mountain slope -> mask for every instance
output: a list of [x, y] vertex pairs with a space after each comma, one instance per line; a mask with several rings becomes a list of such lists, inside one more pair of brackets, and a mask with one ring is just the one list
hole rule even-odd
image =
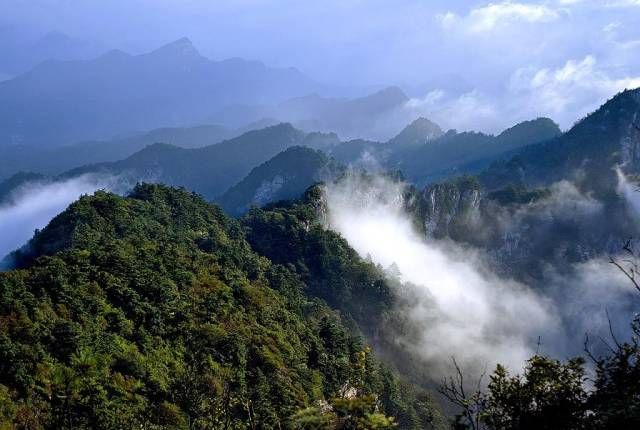
[[111, 51], [91, 61], [47, 61], [32, 70], [13, 79], [0, 83], [0, 145], [19, 144], [42, 146], [68, 144], [84, 140], [102, 139], [123, 132], [191, 124], [232, 103], [272, 103], [318, 90], [318, 85], [295, 69], [279, 69], [267, 67], [261, 63], [236, 59], [213, 61], [201, 56], [188, 39], [181, 39], [147, 54], [133, 56], [120, 51]]
[[22, 145], [0, 146], [0, 180], [8, 177], [20, 171], [31, 171], [43, 174], [54, 175], [84, 165], [121, 160], [127, 157], [149, 145], [156, 143], [165, 143], [186, 148], [210, 145], [235, 136], [241, 134], [218, 125], [202, 125], [202, 126], [179, 128], [162, 128], [126, 137], [115, 138], [107, 141], [93, 141], [85, 142], [53, 148], [46, 148]]
[[482, 175], [483, 182], [490, 188], [500, 188], [510, 184], [524, 184], [532, 186], [546, 185], [564, 178], [575, 180], [580, 185], [588, 189], [605, 192], [617, 183], [617, 177], [613, 167], [620, 165], [625, 172], [632, 174], [640, 173], [640, 89], [625, 91], [617, 95], [562, 135], [545, 143], [525, 148], [517, 153], [515, 157], [495, 164]]
[[[15, 256], [22, 269], [0, 274], [0, 396], [2, 420], [12, 426], [43, 428], [218, 428], [246, 428], [249, 422], [258, 428], [278, 428], [301, 421], [349, 423], [359, 417], [389, 424], [383, 413], [397, 415], [402, 429], [420, 429], [430, 422], [432, 404], [379, 365], [367, 347], [342, 324], [340, 317], [319, 300], [304, 295], [307, 288], [299, 276], [252, 251], [238, 223], [191, 193], [152, 185], [139, 185], [127, 199], [103, 192], [79, 199], [34, 237], [28, 250]], [[359, 263], [372, 276], [379, 276], [372, 264]]]
[[304, 133], [286, 123], [249, 132], [241, 136], [201, 148], [186, 149], [164, 144], [153, 144], [122, 161], [87, 166], [67, 172], [64, 176], [75, 176], [80, 174], [97, 172], [128, 176], [134, 180], [145, 180], [183, 187], [202, 194], [209, 199], [217, 197], [248, 174], [256, 166], [264, 162], [289, 147], [300, 144], [305, 137]]
[[458, 133], [450, 131], [439, 138], [419, 146], [397, 151], [391, 155], [388, 164], [394, 168], [402, 171], [408, 179], [417, 184], [423, 184], [458, 174], [479, 172], [497, 158], [503, 157], [516, 149], [548, 140], [558, 136], [561, 132], [557, 124], [547, 118], [541, 118], [534, 120], [520, 123], [496, 136], [487, 135], [480, 133], [468, 132]]
[[333, 178], [342, 170], [338, 165], [321, 152], [305, 147], [296, 146], [287, 149], [261, 165], [253, 169], [250, 174], [223, 194], [218, 201], [227, 213], [238, 215], [244, 212], [252, 205], [260, 206], [274, 201], [298, 198], [308, 188], [316, 182]]

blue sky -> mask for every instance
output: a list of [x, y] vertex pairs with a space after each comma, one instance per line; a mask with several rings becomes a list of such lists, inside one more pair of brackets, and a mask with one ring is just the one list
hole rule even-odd
[[142, 52], [183, 36], [188, 36], [205, 55], [218, 59], [236, 56], [261, 60], [271, 65], [292, 66], [323, 82], [345, 84], [397, 84], [416, 89], [411, 107], [457, 128], [478, 128], [493, 132], [514, 121], [540, 115], [551, 116], [565, 128], [622, 88], [640, 86], [640, 0], [560, 0], [516, 1], [334, 0], [312, 1], [288, 0], [238, 0], [234, 1], [194, 0], [41, 0], [28, 2], [0, 0], [0, 24], [17, 26], [33, 33], [56, 30], [131, 52]]

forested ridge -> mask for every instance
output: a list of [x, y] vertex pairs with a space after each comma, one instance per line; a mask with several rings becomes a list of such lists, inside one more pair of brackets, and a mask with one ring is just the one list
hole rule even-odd
[[[244, 226], [195, 194], [158, 185], [138, 185], [127, 198], [101, 191], [81, 198], [35, 235], [27, 247], [13, 255], [17, 269], [0, 275], [0, 418], [3, 428], [192, 428], [196, 429], [289, 428], [426, 428], [437, 412], [427, 394], [403, 381], [377, 361], [353, 324], [386, 309], [389, 294], [376, 267], [364, 262], [338, 236], [308, 225], [316, 241], [298, 245], [308, 247], [300, 261], [288, 261], [265, 247], [258, 237], [280, 228], [282, 213], [254, 211], [244, 222], [256, 250], [272, 258], [257, 254], [245, 239]], [[376, 281], [374, 293], [360, 287], [364, 279]], [[342, 314], [327, 306], [345, 303]]]

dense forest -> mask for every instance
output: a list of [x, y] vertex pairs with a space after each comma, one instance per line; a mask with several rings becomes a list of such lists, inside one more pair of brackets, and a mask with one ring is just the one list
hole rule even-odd
[[[0, 417], [8, 428], [290, 428], [388, 428], [395, 424], [414, 429], [427, 427], [437, 413], [427, 393], [404, 382], [374, 358], [373, 352], [349, 323], [385, 311], [389, 294], [375, 266], [361, 261], [337, 235], [311, 227], [314, 242], [305, 244], [298, 261], [289, 261], [273, 252], [271, 260], [253, 250], [245, 238], [246, 227], [257, 251], [271, 251], [260, 241], [281, 229], [294, 214], [252, 212], [244, 226], [194, 194], [157, 185], [140, 185], [126, 198], [103, 192], [79, 199], [34, 237], [27, 248], [13, 256], [19, 269], [0, 274]], [[344, 313], [336, 312], [323, 298], [348, 299]], [[378, 284], [375, 293], [361, 288], [371, 282]]]

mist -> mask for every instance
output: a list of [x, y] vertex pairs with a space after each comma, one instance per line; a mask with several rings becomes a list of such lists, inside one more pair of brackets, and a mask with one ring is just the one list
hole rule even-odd
[[418, 339], [404, 339], [406, 346], [413, 349], [439, 370], [446, 371], [453, 355], [465, 367], [492, 366], [500, 362], [518, 370], [527, 358], [535, 352], [537, 336], [551, 331], [556, 324], [552, 304], [517, 282], [501, 279], [483, 267], [475, 253], [452, 243], [441, 243], [424, 239], [415, 230], [409, 216], [402, 209], [402, 184], [392, 183], [380, 177], [375, 178], [373, 184], [367, 186], [355, 176], [348, 180], [328, 186], [326, 190], [330, 227], [342, 234], [361, 256], [370, 258], [376, 263], [399, 272], [402, 288], [398, 291], [399, 309], [413, 324], [420, 327]]
[[[444, 240], [426, 238], [416, 230], [412, 217], [403, 210], [403, 184], [391, 181], [381, 176], [366, 179], [352, 174], [346, 179], [327, 185], [325, 191], [328, 210], [328, 227], [340, 233], [359, 254], [386, 269], [390, 279], [396, 278], [396, 312], [409, 323], [395, 338], [399, 344], [425, 361], [436, 374], [449, 374], [453, 356], [463, 368], [476, 375], [500, 363], [515, 371], [520, 371], [528, 358], [538, 353], [561, 359], [583, 354], [585, 336], [589, 336], [588, 345], [597, 352], [604, 348], [602, 341], [610, 336], [609, 315], [614, 333], [622, 339], [627, 334], [633, 312], [630, 297], [633, 292], [625, 276], [604, 258], [594, 258], [578, 264], [565, 265], [562, 271], [551, 265], [546, 266], [540, 283], [534, 286], [524, 284], [494, 270], [487, 255], [478, 249]], [[567, 182], [552, 187], [553, 192], [546, 202], [534, 206], [529, 210], [540, 212], [539, 216], [554, 216], [570, 206], [573, 211], [585, 211], [584, 217], [599, 212], [599, 205], [587, 196], [582, 196]]]
[[84, 175], [79, 177], [67, 180], [51, 182], [36, 181], [25, 184], [12, 192], [8, 199], [0, 207], [0, 260], [9, 253], [23, 246], [33, 235], [35, 230], [44, 228], [53, 217], [64, 210], [67, 206], [84, 194], [90, 194], [99, 189], [114, 190], [120, 190], [123, 186], [116, 177], [107, 176]]

